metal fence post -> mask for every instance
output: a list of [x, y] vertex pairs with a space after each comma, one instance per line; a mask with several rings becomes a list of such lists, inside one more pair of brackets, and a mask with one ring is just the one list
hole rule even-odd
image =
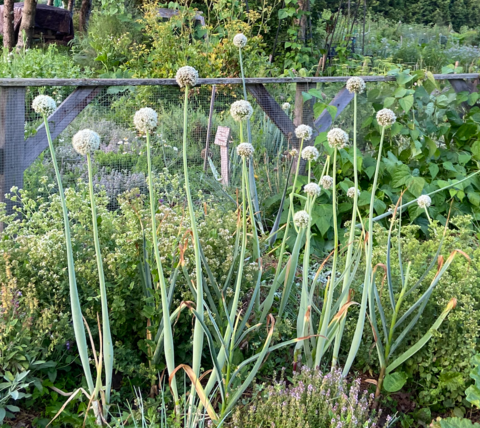
[[25, 147], [25, 138], [24, 134], [25, 118], [25, 99], [26, 87], [0, 87], [0, 202], [6, 202], [8, 213], [12, 213], [15, 203], [5, 199], [5, 194], [10, 192], [10, 190], [14, 185], [20, 189], [23, 188], [23, 162]]

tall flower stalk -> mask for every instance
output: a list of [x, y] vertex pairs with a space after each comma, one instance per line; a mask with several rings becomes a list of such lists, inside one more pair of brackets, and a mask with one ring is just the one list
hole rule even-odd
[[[167, 293], [167, 287], [160, 255], [157, 233], [156, 210], [157, 205], [153, 180], [153, 175], [151, 157], [151, 147], [150, 136], [152, 131], [156, 128], [158, 121], [157, 113], [152, 108], [142, 108], [134, 115], [134, 123], [138, 130], [146, 135], [148, 180], [150, 207], [152, 238], [159, 282], [158, 287], [160, 291], [162, 310], [162, 316], [164, 331], [164, 350], [168, 373], [171, 375], [175, 369], [175, 363], [173, 334], [170, 319], [170, 310], [169, 301]], [[174, 376], [171, 382], [171, 387], [175, 402], [177, 407], [179, 402], [178, 390], [175, 377]]]
[[[259, 205], [255, 179], [254, 170], [252, 159], [251, 158], [248, 165], [249, 181], [249, 187], [250, 197], [254, 204], [254, 212], [256, 213], [255, 218], [263, 234], [263, 227], [259, 213]], [[247, 101], [247, 95], [244, 71], [243, 62], [242, 49], [246, 46], [248, 39], [244, 34], [240, 33], [235, 36], [233, 40], [233, 44], [239, 49], [239, 55], [240, 69], [242, 81], [244, 100]], [[250, 121], [248, 117], [247, 122], [247, 133], [248, 143], [252, 144], [251, 130]], [[241, 137], [242, 143], [243, 141], [243, 137]]]
[[87, 343], [77, 285], [75, 271], [71, 235], [64, 191], [53, 144], [49, 128], [48, 116], [54, 112], [56, 108], [56, 103], [50, 96], [40, 95], [33, 100], [32, 107], [35, 111], [43, 117], [50, 152], [55, 172], [62, 210], [64, 226], [65, 241], [66, 245], [70, 298], [73, 324], [76, 341], [82, 365], [90, 394], [93, 394], [95, 389], [89, 363]]
[[[358, 207], [358, 188], [359, 190], [358, 177], [357, 148], [357, 96], [364, 92], [366, 86], [364, 81], [359, 77], [352, 77], [347, 82], [346, 88], [349, 92], [354, 94], [354, 109], [353, 144], [353, 158], [354, 180], [353, 206], [349, 237], [347, 244], [348, 245], [345, 263], [344, 279], [343, 280], [342, 291], [345, 295], [341, 301], [341, 305], [345, 304], [348, 298], [347, 293], [350, 286], [350, 277], [352, 258], [355, 238], [356, 218]], [[335, 339], [332, 361], [332, 366], [336, 366], [338, 362], [338, 356], [346, 320], [344, 319], [341, 323]]]
[[373, 278], [373, 267], [372, 263], [373, 253], [373, 216], [375, 197], [377, 187], [378, 177], [386, 128], [394, 124], [396, 120], [395, 114], [390, 109], [383, 109], [378, 112], [376, 117], [377, 121], [381, 128], [381, 137], [378, 150], [376, 167], [371, 192], [371, 197], [369, 210], [368, 227], [368, 237], [366, 251], [366, 265], [362, 298], [360, 306], [360, 311], [350, 349], [344, 368], [343, 373], [346, 376], [350, 370], [361, 343], [366, 315], [368, 297], [371, 291]]
[[[193, 67], [185, 66], [179, 69], [176, 74], [176, 79], [179, 86], [184, 88], [185, 93], [184, 102], [183, 143], [183, 156], [184, 176], [190, 222], [190, 227], [192, 232], [195, 262], [196, 282], [196, 306], [197, 312], [194, 329], [193, 344], [193, 353], [192, 368], [195, 375], [198, 379], [200, 371], [204, 337], [203, 319], [204, 307], [204, 297], [200, 242], [197, 229], [195, 213], [191, 194], [187, 158], [188, 107], [188, 99], [189, 89], [196, 85], [198, 78], [198, 73]], [[190, 401], [193, 406], [195, 389], [192, 385]]]
[[[93, 184], [93, 172], [91, 156], [100, 147], [100, 138], [98, 134], [90, 130], [86, 129], [78, 132], [73, 138], [72, 142], [75, 150], [80, 154], [87, 157], [87, 164], [89, 184], [89, 191], [92, 219], [92, 224], [96, 257], [100, 288], [100, 296], [102, 312], [102, 344], [103, 358], [105, 369], [105, 398], [107, 406], [110, 402], [110, 398], [112, 382], [114, 354], [109, 319], [106, 287], [101, 250], [99, 238], [97, 212]], [[101, 388], [101, 371], [97, 369], [97, 379], [94, 396], [94, 398]], [[104, 412], [106, 416], [107, 407]]]
[[332, 176], [332, 203], [333, 215], [334, 237], [334, 249], [333, 260], [330, 279], [330, 284], [327, 295], [327, 299], [323, 306], [319, 335], [315, 356], [315, 366], [319, 366], [326, 350], [327, 339], [327, 332], [329, 327], [335, 289], [337, 268], [338, 256], [339, 251], [338, 246], [339, 241], [338, 238], [337, 203], [336, 180], [337, 156], [337, 151], [348, 144], [349, 138], [347, 133], [337, 127], [328, 132], [327, 138], [329, 145], [334, 151], [333, 155]]

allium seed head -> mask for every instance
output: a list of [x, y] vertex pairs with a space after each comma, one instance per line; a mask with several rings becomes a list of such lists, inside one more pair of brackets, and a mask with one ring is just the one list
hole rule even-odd
[[302, 210], [303, 211], [299, 211], [294, 215], [293, 219], [296, 226], [300, 228], [305, 227], [307, 227], [309, 222], [310, 217], [309, 215], [306, 211]]
[[347, 195], [348, 197], [353, 199], [355, 195], [355, 190], [359, 196], [360, 194], [360, 190], [354, 188], [356, 187], [350, 187], [347, 191]]
[[294, 148], [290, 150], [289, 153], [291, 157], [294, 157], [298, 155], [298, 150]]
[[317, 149], [313, 146], [307, 146], [302, 150], [302, 154], [301, 155], [304, 160], [311, 161], [315, 161], [318, 159], [319, 155], [319, 153]]
[[239, 48], [243, 48], [247, 43], [247, 37], [242, 33], [240, 33], [234, 36], [233, 43], [234, 45]]
[[310, 140], [313, 132], [311, 127], [303, 124], [298, 126], [295, 130], [295, 134], [298, 139], [302, 139], [306, 141]]
[[187, 86], [192, 87], [196, 85], [198, 80], [198, 71], [194, 68], [190, 66], [185, 66], [180, 68], [179, 68], [176, 74], [176, 81], [180, 87], [185, 87]]
[[136, 127], [141, 133], [145, 133], [153, 131], [157, 126], [158, 120], [158, 116], [155, 110], [148, 108], [142, 108], [135, 113], [133, 121]]
[[246, 121], [252, 116], [253, 112], [253, 108], [249, 102], [245, 100], [239, 100], [234, 102], [231, 106], [230, 111], [231, 115], [235, 121]]
[[333, 184], [333, 177], [329, 176], [330, 175], [326, 175], [320, 178], [320, 185], [325, 189], [327, 190], [331, 188]]
[[327, 140], [330, 146], [330, 147], [339, 149], [343, 147], [348, 144], [349, 138], [348, 134], [346, 132], [339, 128], [333, 128], [328, 132], [327, 136]]
[[430, 196], [426, 195], [422, 195], [418, 198], [417, 202], [419, 207], [422, 208], [426, 208], [430, 207], [431, 203], [431, 199]]
[[387, 127], [392, 125], [394, 124], [396, 120], [396, 116], [392, 110], [388, 109], [384, 108], [386, 109], [379, 110], [377, 113], [376, 118], [379, 125], [383, 127]]
[[315, 197], [319, 196], [321, 191], [321, 189], [319, 185], [313, 182], [304, 186], [304, 192], [310, 196]]
[[253, 146], [249, 143], [242, 143], [237, 146], [237, 154], [242, 157], [249, 157], [253, 154], [254, 150]]
[[85, 155], [94, 153], [99, 148], [100, 144], [100, 137], [97, 133], [93, 131], [88, 129], [84, 129], [77, 132], [72, 139], [72, 143], [75, 150], [80, 154], [85, 156]]
[[45, 95], [39, 95], [32, 101], [32, 107], [36, 113], [47, 116], [51, 115], [57, 108], [55, 100], [49, 96]]
[[356, 77], [352, 77], [347, 81], [346, 85], [347, 89], [350, 93], [353, 93], [360, 94], [364, 92], [366, 87], [365, 81], [362, 78], [354, 76]]
[[282, 105], [282, 109], [285, 111], [287, 111], [291, 108], [291, 104], [287, 102], [284, 102]]

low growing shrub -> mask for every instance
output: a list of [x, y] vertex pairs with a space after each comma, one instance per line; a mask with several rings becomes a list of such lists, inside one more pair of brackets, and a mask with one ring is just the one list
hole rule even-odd
[[[254, 404], [238, 409], [233, 417], [232, 426], [236, 428], [279, 427], [286, 428], [306, 427], [311, 428], [353, 428], [360, 427], [376, 428], [381, 411], [377, 414], [369, 412], [373, 399], [373, 393], [369, 396], [367, 391], [361, 391], [360, 384], [360, 379], [356, 379], [350, 386], [339, 370], [333, 371], [325, 374], [317, 370], [311, 370], [304, 365], [301, 372], [294, 374], [291, 385], [284, 379], [284, 370], [279, 381], [267, 388], [264, 395], [258, 397]], [[387, 417], [387, 426], [391, 419]]]

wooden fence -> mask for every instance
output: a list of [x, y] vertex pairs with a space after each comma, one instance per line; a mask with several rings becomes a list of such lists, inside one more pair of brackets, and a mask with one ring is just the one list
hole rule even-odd
[[[77, 88], [58, 107], [48, 120], [51, 125], [52, 139], [58, 137], [86, 106], [96, 98], [104, 88], [114, 86], [142, 86], [177, 85], [175, 79], [20, 79], [0, 78], [0, 202], [5, 200], [5, 195], [14, 185], [22, 189], [24, 172], [32, 163], [48, 146], [44, 125], [39, 126], [35, 135], [26, 139], [24, 138], [25, 110], [25, 96], [28, 87], [63, 86], [73, 86]], [[331, 126], [332, 118], [326, 109], [315, 119], [311, 102], [304, 102], [302, 94], [315, 87], [317, 83], [346, 82], [350, 76], [333, 77], [289, 78], [246, 78], [246, 88], [276, 126], [289, 140], [294, 147], [298, 144], [294, 133], [295, 127], [303, 123], [313, 126], [316, 135], [327, 130]], [[266, 89], [265, 84], [296, 84], [296, 90], [293, 120], [289, 117]], [[477, 91], [480, 74], [438, 74], [434, 76], [436, 80], [447, 80], [457, 92], [467, 91], [472, 92]], [[337, 117], [354, 97], [343, 87], [329, 103], [337, 108]], [[216, 79], [199, 79], [198, 85], [240, 85], [243, 81], [239, 78], [220, 78]], [[394, 76], [361, 76], [367, 82], [379, 82], [396, 80]], [[7, 206], [10, 211], [13, 207], [7, 200]]]

